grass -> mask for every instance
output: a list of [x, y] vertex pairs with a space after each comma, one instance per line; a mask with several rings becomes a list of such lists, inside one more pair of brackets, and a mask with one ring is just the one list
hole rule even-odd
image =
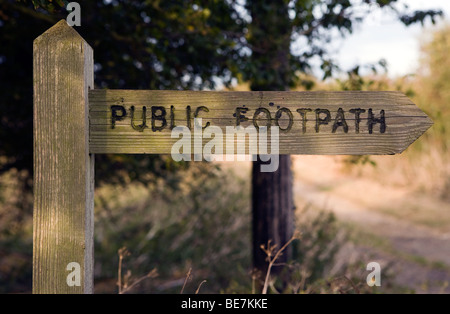
[[[302, 234], [297, 230], [289, 241], [287, 242], [279, 249], [269, 241], [266, 245], [261, 245], [261, 249], [266, 253], [269, 264], [262, 283], [260, 292], [256, 288], [256, 283], [261, 276], [256, 276], [254, 272], [250, 272], [248, 277], [252, 279], [251, 291], [244, 287], [240, 286], [237, 290], [233, 290], [234, 286], [230, 286], [227, 291], [221, 291], [228, 293], [249, 293], [253, 294], [284, 293], [294, 294], [327, 293], [325, 294], [336, 293], [344, 294], [351, 293], [369, 293], [378, 292], [377, 288], [369, 288], [357, 277], [347, 271], [354, 272], [354, 268], [346, 268], [347, 273], [343, 273], [337, 276], [327, 276], [321, 268], [321, 278], [310, 281], [311, 277], [315, 270], [316, 265], [309, 265], [293, 260], [286, 264], [282, 274], [280, 275], [272, 275], [272, 268], [276, 265], [281, 266], [277, 262], [279, 257], [291, 246], [297, 241], [302, 241], [306, 231]], [[139, 292], [139, 285], [147, 280], [154, 280], [158, 275], [157, 270], [153, 269], [146, 275], [130, 280], [130, 273], [129, 269], [123, 276], [123, 262], [125, 258], [130, 256], [130, 252], [125, 248], [120, 248], [118, 252], [119, 262], [117, 280], [118, 294]], [[181, 287], [179, 293], [184, 294], [189, 282], [193, 281], [193, 271], [190, 267], [183, 280], [179, 280]], [[194, 294], [199, 294], [203, 285], [207, 286], [208, 280], [198, 280], [196, 282], [197, 286]], [[278, 281], [287, 273], [289, 276], [289, 281], [285, 282], [283, 290], [280, 290]], [[320, 219], [323, 224], [323, 213], [316, 215], [316, 224]], [[327, 226], [326, 222], [321, 227]]]
[[380, 207], [376, 209], [378, 211], [396, 218], [402, 219], [406, 219], [411, 222], [418, 225], [424, 226], [437, 231], [446, 233], [450, 228], [450, 213], [448, 210], [448, 205], [444, 207], [438, 207], [433, 204], [429, 204], [426, 206], [415, 204], [410, 204], [406, 202], [406, 203], [394, 208], [392, 207]]
[[[241, 178], [242, 171], [236, 176], [229, 168], [219, 169], [210, 164], [196, 163], [182, 174], [178, 188], [172, 190], [157, 184], [146, 188], [130, 185], [125, 188], [104, 187], [98, 191], [96, 209], [96, 293], [196, 293], [310, 293], [368, 293], [365, 277], [358, 274], [364, 269], [359, 266], [343, 264], [336, 268], [336, 256], [347, 240], [343, 231], [338, 228], [334, 215], [315, 208], [306, 207], [297, 209], [296, 226], [301, 238], [293, 239], [279, 250], [268, 243], [263, 247], [272, 265], [260, 280], [252, 270], [250, 254], [251, 250], [249, 195], [249, 177]], [[292, 258], [280, 274], [275, 275], [270, 271], [277, 262], [278, 256], [287, 248], [292, 250]]]
[[[237, 167], [230, 163], [218, 170], [215, 165], [195, 164], [188, 170], [181, 170], [178, 174], [181, 178], [165, 178], [179, 181], [178, 188], [167, 187], [163, 179], [147, 187], [132, 182], [126, 187], [106, 185], [96, 189], [95, 220], [96, 292], [144, 292], [148, 293], [213, 292], [248, 293], [254, 291], [255, 277], [251, 270], [250, 195], [250, 170], [238, 164], [236, 174], [224, 170]], [[439, 77], [433, 73], [450, 69], [438, 62], [436, 68], [431, 67], [430, 77], [404, 78], [393, 80], [383, 76], [363, 78], [360, 90], [399, 90], [404, 92], [435, 121], [435, 125], [401, 155], [348, 158], [346, 165], [354, 177], [363, 177], [387, 187], [407, 189], [416, 196], [412, 201], [407, 196], [370, 209], [443, 232], [450, 230], [450, 210], [449, 206], [450, 184], [450, 134], [448, 81], [444, 73]], [[289, 244], [296, 258], [287, 266], [287, 274], [292, 280], [288, 287], [279, 287], [276, 276], [266, 275], [262, 285], [266, 292], [326, 293], [355, 292], [385, 292], [390, 290], [364, 290], [366, 256], [336, 268], [336, 257], [342, 248], [349, 244], [384, 253], [397, 260], [436, 270], [449, 271], [449, 267], [442, 262], [429, 260], [424, 257], [397, 251], [387, 239], [370, 233], [360, 226], [337, 223], [334, 217], [322, 212], [320, 208], [310, 208], [309, 215], [297, 215], [298, 228], [302, 231], [302, 238]], [[0, 274], [4, 281], [0, 292], [26, 292], [31, 280], [32, 195], [22, 193], [22, 173], [12, 170], [0, 177]], [[347, 82], [331, 84], [316, 81], [316, 90], [342, 89]], [[323, 192], [340, 193], [339, 185], [322, 184], [317, 188]], [[117, 259], [117, 252], [125, 246], [132, 255]], [[374, 199], [381, 199], [384, 195], [374, 197], [371, 193], [365, 205], [369, 208]], [[409, 292], [402, 287], [393, 287], [393, 290]], [[443, 46], [442, 52], [446, 57], [448, 49]]]
[[394, 247], [390, 241], [387, 238], [376, 235], [365, 230], [362, 226], [351, 223], [340, 222], [341, 227], [347, 230], [350, 235], [349, 239], [353, 243], [358, 246], [370, 248], [371, 250], [383, 252], [391, 256], [394, 260], [401, 261], [410, 262], [423, 267], [436, 270], [442, 270], [450, 272], [450, 267], [443, 262], [430, 260], [425, 257], [400, 251]]
[[[206, 292], [219, 291], [225, 287], [235, 278], [245, 278], [250, 261], [250, 238], [249, 189], [248, 182], [233, 177], [231, 173], [218, 169], [215, 165], [203, 163], [193, 163], [190, 169], [178, 173], [181, 179], [176, 187], [170, 188], [162, 181], [151, 186], [129, 185], [123, 188], [104, 187], [97, 192], [95, 242], [97, 271], [96, 275], [99, 282], [107, 282], [116, 277], [117, 263], [116, 256], [119, 249], [125, 245], [134, 258], [128, 259], [124, 267], [133, 271], [129, 281], [136, 279], [135, 274], [145, 274], [156, 266], [159, 274], [155, 280], [142, 282], [139, 287], [148, 291], [170, 293], [177, 293], [188, 268], [193, 268], [192, 276], [207, 281], [201, 289]], [[104, 292], [112, 292], [118, 289], [115, 285], [108, 287], [103, 284]], [[187, 282], [186, 291], [194, 291], [198, 288]], [[250, 285], [250, 280], [240, 283]]]

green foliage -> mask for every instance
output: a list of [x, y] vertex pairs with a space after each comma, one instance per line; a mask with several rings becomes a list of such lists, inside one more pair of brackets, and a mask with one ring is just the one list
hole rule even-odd
[[327, 267], [330, 267], [341, 244], [342, 239], [339, 238], [339, 232], [335, 216], [331, 213], [323, 211], [313, 211], [309, 208], [305, 208], [298, 213], [301, 218], [298, 228], [301, 233], [300, 239], [294, 242], [293, 260], [298, 262], [302, 267], [307, 270], [308, 278], [307, 283], [322, 279], [326, 274]]
[[[178, 189], [168, 188], [160, 182], [147, 188], [136, 184], [125, 187], [103, 186], [96, 194], [96, 243], [96, 283], [109, 282], [109, 287], [102, 292], [113, 292], [118, 269], [118, 250], [124, 245], [131, 253], [124, 262], [123, 271], [132, 270], [130, 283], [157, 267], [158, 277], [146, 280], [133, 289], [133, 293], [180, 293], [187, 271], [192, 270], [184, 292], [193, 294], [201, 281], [206, 280], [201, 289], [201, 293], [251, 293], [255, 284], [251, 267], [250, 246], [251, 240], [249, 190], [250, 179], [241, 180], [232, 173], [205, 163], [196, 163], [189, 168], [172, 175], [180, 176]], [[332, 213], [309, 207], [298, 210], [296, 228], [300, 233], [300, 239], [292, 242], [293, 251], [292, 258], [281, 274], [272, 278], [274, 282], [271, 288], [290, 293], [320, 292], [325, 288], [327, 280], [335, 280], [330, 271], [336, 263], [337, 254], [347, 240], [347, 234], [341, 229]], [[288, 284], [283, 287], [278, 284], [283, 277]], [[347, 265], [337, 273], [347, 274]]]
[[100, 1], [79, 1], [83, 11], [81, 26], [78, 30], [94, 49], [97, 66], [96, 73], [96, 84], [101, 88], [192, 89], [215, 88], [215, 78], [222, 78], [225, 84], [229, 84], [236, 73], [231, 72], [236, 68], [242, 32], [244, 23], [227, 1], [204, 2], [200, 1], [122, 1], [116, 0], [106, 4]]
[[[351, 1], [333, 0], [248, 1], [243, 6], [237, 1], [220, 0], [214, 1], [141, 1], [133, 0], [93, 1], [81, 0], [82, 20], [77, 30], [95, 50], [95, 88], [172, 89], [214, 89], [219, 78], [227, 86], [238, 76], [252, 83], [252, 88], [283, 89], [302, 83], [295, 74], [309, 71], [312, 58], [319, 58], [325, 78], [335, 75], [338, 67], [328, 54], [328, 45], [336, 31], [343, 35], [351, 33], [355, 24], [362, 20], [372, 8], [394, 8], [395, 0], [369, 0]], [[210, 186], [201, 181], [195, 183], [197, 187], [202, 186], [204, 194], [192, 191], [177, 190], [177, 182], [184, 182], [172, 170], [180, 169], [182, 174], [187, 165], [174, 164], [167, 156], [97, 156], [96, 181], [101, 184], [110, 182], [122, 184], [137, 180], [158, 189], [145, 206], [160, 204], [162, 214], [167, 206], [171, 217], [163, 219], [159, 227], [147, 219], [147, 212], [129, 206], [130, 216], [122, 221], [123, 213], [118, 206], [114, 212], [100, 212], [100, 218], [111, 214], [111, 222], [100, 228], [100, 238], [96, 239], [104, 258], [100, 257], [101, 275], [110, 276], [117, 265], [106, 266], [116, 257], [117, 248], [126, 245], [139, 256], [136, 270], [148, 270], [162, 263], [161, 273], [173, 271], [165, 261], [183, 261], [206, 265], [211, 257], [218, 256], [212, 264], [217, 272], [227, 278], [226, 270], [220, 260], [226, 252], [214, 254], [212, 248], [199, 253], [195, 251], [195, 244], [208, 240], [210, 232], [221, 229], [217, 219], [231, 223], [223, 207], [235, 214], [247, 206], [237, 206], [227, 200], [238, 199], [239, 191], [221, 189], [219, 177], [206, 178], [199, 172], [198, 178], [208, 182]], [[0, 7], [0, 175], [16, 170], [20, 175], [20, 192], [25, 191], [23, 199], [30, 200], [32, 181], [32, 128], [33, 122], [32, 41], [68, 13], [63, 9], [68, 1], [54, 0], [0, 0]], [[415, 12], [396, 9], [399, 19], [407, 25], [438, 17], [442, 13], [438, 10]], [[23, 233], [18, 228], [17, 236], [2, 234], [2, 246], [8, 248], [30, 245], [30, 231]], [[31, 201], [23, 202], [23, 211], [15, 212], [13, 217], [31, 218]], [[244, 247], [248, 246], [248, 238], [241, 236], [232, 240]], [[294, 52], [291, 47], [294, 41], [304, 42], [301, 50]], [[167, 191], [161, 191], [161, 177], [169, 183]], [[124, 240], [129, 238], [138, 240], [137, 252], [132, 244]], [[166, 243], [172, 243], [173, 256], [165, 250]], [[356, 77], [351, 89], [364, 85]], [[248, 221], [244, 220], [233, 228], [248, 226]], [[237, 260], [246, 260], [246, 256], [230, 254]], [[142, 253], [143, 248], [151, 249], [158, 253]], [[9, 254], [7, 250], [2, 250], [0, 259]], [[178, 238], [179, 231], [185, 235], [187, 240]], [[311, 87], [311, 80], [306, 80], [303, 85]], [[218, 236], [212, 240], [219, 242], [223, 239]], [[222, 186], [235, 186], [230, 181]], [[198, 215], [205, 217], [192, 221]], [[157, 238], [148, 230], [158, 233]], [[102, 207], [112, 207], [105, 202]], [[2, 210], [9, 208], [2, 203]]]
[[[94, 1], [81, 0], [82, 16], [81, 27], [76, 28], [95, 50], [95, 88], [191, 89], [215, 88], [218, 78], [227, 86], [237, 77], [242, 77], [256, 88], [283, 89], [302, 83], [294, 74], [309, 71], [312, 57], [321, 59], [324, 78], [332, 76], [339, 68], [327, 53], [328, 45], [335, 30], [344, 35], [350, 33], [354, 25], [364, 18], [369, 10], [376, 7], [394, 7], [396, 1], [390, 0], [378, 1], [368, 0], [356, 2], [331, 0], [326, 2], [314, 0], [276, 1], [269, 3], [249, 0], [243, 5], [235, 1], [140, 1], [134, 0]], [[0, 132], [0, 155], [8, 157], [0, 166], [0, 173], [12, 168], [25, 169], [32, 175], [32, 41], [60, 19], [65, 17], [67, 0], [29, 0], [23, 1], [5, 0], [0, 2], [0, 36], [2, 44], [0, 50], [0, 109], [2, 113]], [[103, 156], [98, 158], [101, 163], [110, 162], [133, 173], [155, 171], [152, 167], [158, 157], [137, 157], [139, 168], [120, 162], [124, 157]], [[429, 18], [434, 19], [443, 12], [436, 10], [417, 12], [395, 9], [401, 21], [408, 25], [415, 22], [422, 22]], [[107, 171], [98, 170], [97, 177], [106, 180], [119, 180], [116, 173], [109, 166]], [[298, 53], [291, 50], [291, 44], [295, 41], [306, 42]]]
[[[217, 1], [206, 3], [199, 1], [78, 1], [82, 9], [82, 26], [76, 29], [95, 50], [95, 88], [168, 89], [191, 89], [214, 88], [217, 80], [221, 79], [227, 86], [235, 75], [239, 60], [238, 50], [242, 48], [242, 30], [245, 24], [227, 1]], [[0, 165], [0, 173], [12, 168], [26, 169], [31, 177], [32, 166], [32, 41], [68, 13], [63, 10], [53, 10], [62, 1], [27, 1], [21, 2], [1, 1], [0, 36], [2, 44], [0, 48], [0, 108], [2, 115], [0, 131], [0, 155], [8, 157]], [[165, 171], [155, 167], [162, 165], [167, 170], [176, 169], [178, 165], [158, 156], [115, 156], [98, 155], [97, 159], [96, 182], [128, 182], [133, 179], [148, 182], [149, 173], [164, 175]], [[39, 7], [38, 11], [34, 11], [34, 5]]]
[[374, 90], [385, 90], [387, 87], [386, 83], [381, 80], [375, 80], [370, 76], [366, 76], [361, 74], [361, 70], [367, 70], [371, 71], [372, 75], [375, 76], [379, 75], [381, 73], [387, 73], [388, 66], [385, 59], [381, 59], [376, 63], [363, 65], [363, 66], [358, 65], [351, 69], [345, 73], [346, 77], [345, 79], [335, 79], [339, 86], [338, 90], [349, 91]]
[[27, 175], [24, 171], [20, 172], [15, 169], [12, 169], [0, 176], [0, 283], [0, 293], [19, 292], [29, 292], [31, 279], [32, 243], [32, 215], [31, 211], [32, 203], [32, 198], [30, 193], [23, 193]]
[[400, 19], [406, 26], [419, 22], [423, 25], [425, 20], [428, 18], [431, 20], [432, 24], [436, 24], [436, 18], [437, 16], [441, 16], [444, 14], [440, 11], [434, 10], [426, 10], [424, 11], [414, 11], [413, 13], [409, 14], [405, 14], [400, 16]]
[[[250, 267], [250, 223], [249, 184], [210, 164], [204, 163], [196, 163], [189, 168], [177, 173], [179, 183], [178, 188], [170, 188], [161, 181], [148, 187], [139, 186], [135, 184], [122, 188], [110, 186], [101, 188], [97, 194], [96, 203], [96, 235], [95, 240], [97, 269], [102, 269], [96, 274], [98, 282], [107, 278], [117, 278], [117, 250], [124, 245], [132, 253], [125, 266], [137, 278], [156, 267], [159, 275], [156, 279], [148, 281], [137, 290], [148, 293], [163, 292], [179, 292], [186, 272], [192, 267], [193, 279], [184, 291], [193, 293], [202, 279], [207, 281], [202, 288], [202, 292], [219, 292], [233, 280], [245, 276], [250, 282], [250, 277], [246, 273]], [[167, 282], [179, 282], [173, 288], [167, 288]]]
[[249, 81], [251, 90], [285, 90], [288, 86], [292, 86], [294, 77], [289, 66], [290, 61], [291, 23], [288, 14], [288, 5], [287, 1], [274, 1], [270, 2], [256, 1], [246, 1], [246, 7], [251, 17], [252, 21], [249, 25], [249, 31], [247, 37], [249, 46], [252, 52], [246, 63], [244, 70], [245, 79]]
[[[32, 0], [33, 5], [36, 9], [41, 8], [45, 10], [50, 12], [54, 12], [58, 9], [63, 8], [65, 8], [69, 2], [68, 0], [58, 0], [52, 1], [54, 0]], [[21, 0], [17, 0], [15, 1], [19, 1]]]
[[[249, 25], [248, 40], [248, 45], [252, 53], [244, 68], [245, 78], [253, 83], [255, 89], [270, 88], [284, 89], [298, 84], [295, 73], [311, 72], [312, 58], [319, 60], [324, 79], [334, 76], [340, 70], [339, 66], [328, 54], [329, 44], [338, 33], [343, 36], [352, 33], [354, 26], [367, 17], [372, 10], [377, 9], [389, 10], [395, 14], [400, 21], [406, 25], [410, 25], [414, 23], [423, 23], [429, 19], [434, 23], [438, 17], [443, 15], [442, 10], [410, 11], [407, 7], [399, 8], [396, 0], [363, 0], [359, 1], [337, 0], [320, 1], [316, 0], [296, 0], [292, 1], [273, 1], [269, 3], [264, 3], [260, 1], [246, 1], [246, 7], [253, 20]], [[301, 48], [294, 52], [292, 48], [293, 43], [302, 43]]]
[[375, 161], [370, 158], [370, 156], [366, 155], [356, 155], [354, 156], [349, 156], [343, 161], [346, 162], [348, 164], [352, 165], [356, 165], [361, 164], [359, 165], [364, 165], [368, 164], [374, 167], [377, 165]]
[[450, 26], [445, 26], [433, 34], [430, 40], [424, 42], [422, 46], [422, 69], [423, 75], [420, 79], [420, 85], [414, 88], [418, 91], [417, 97], [420, 104], [433, 120], [435, 124], [430, 131], [428, 136], [433, 136], [432, 140], [438, 144], [444, 152], [448, 152], [450, 145], [450, 110], [448, 105], [450, 100], [450, 60], [448, 56], [448, 52], [450, 48]]
[[[335, 217], [333, 213], [320, 209], [312, 208], [307, 206], [296, 213], [297, 217], [296, 229], [300, 232], [300, 237], [292, 243], [293, 249], [292, 259], [279, 278], [286, 276], [285, 281], [289, 285], [282, 287], [278, 287], [288, 293], [298, 293], [307, 292], [318, 293], [313, 288], [320, 287], [325, 282], [332, 279], [330, 272], [331, 269], [336, 262], [336, 256], [347, 240], [347, 235], [338, 225]], [[276, 287], [276, 283], [273, 287]]]
[[[387, 63], [385, 59], [380, 59], [377, 63], [371, 64], [367, 64], [363, 66], [356, 66], [352, 69], [346, 72], [346, 79], [336, 79], [338, 86], [338, 90], [350, 91], [373, 90], [388, 90], [388, 84], [381, 79], [377, 79], [377, 76], [381, 73], [387, 73]], [[375, 167], [376, 163], [369, 155], [362, 155], [360, 156], [349, 156], [343, 161], [350, 165], [364, 165], [369, 164]], [[372, 71], [372, 76], [365, 76], [361, 74], [362, 69]]]

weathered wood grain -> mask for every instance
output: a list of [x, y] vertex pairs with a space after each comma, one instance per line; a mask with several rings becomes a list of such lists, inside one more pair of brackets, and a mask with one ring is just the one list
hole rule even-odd
[[[259, 112], [256, 118], [256, 125], [266, 125], [268, 111], [270, 115], [270, 124], [280, 126], [279, 150], [280, 154], [340, 154], [348, 155], [389, 154], [401, 153], [433, 124], [430, 118], [417, 107], [406, 96], [399, 92], [243, 92], [119, 90], [93, 90], [89, 92], [90, 114], [90, 153], [127, 153], [170, 154], [172, 146], [179, 138], [171, 138], [171, 126], [193, 126], [193, 118], [198, 107], [198, 117], [202, 118], [204, 127], [208, 123], [222, 128], [224, 139], [226, 126], [234, 126], [238, 123], [244, 127], [252, 125], [255, 112]], [[115, 120], [112, 127], [112, 106], [115, 106], [117, 117], [123, 114], [120, 108], [124, 108], [126, 116]], [[385, 123], [385, 130], [380, 129], [381, 124], [373, 120], [381, 117], [381, 111], [384, 111]], [[163, 107], [165, 111], [166, 126], [159, 130], [163, 124], [159, 107]], [[158, 118], [154, 120], [155, 130], [152, 130], [152, 108], [156, 108], [154, 113]], [[245, 145], [248, 149], [248, 140], [244, 142], [236, 140], [236, 145]], [[326, 109], [330, 115], [330, 120], [326, 125], [324, 121], [327, 116]], [[358, 120], [355, 110], [361, 109]], [[146, 111], [144, 124], [143, 115], [144, 105]], [[368, 118], [370, 108], [373, 119]], [[196, 145], [192, 139], [192, 152]], [[204, 138], [202, 146], [209, 141]], [[237, 121], [236, 115], [243, 118]], [[131, 120], [132, 108], [134, 116]], [[345, 119], [346, 127], [341, 119]], [[370, 123], [372, 130], [370, 134]]]
[[[88, 142], [89, 123], [88, 118], [88, 89], [93, 87], [93, 50], [76, 31], [67, 25], [66, 21], [62, 20], [34, 41], [34, 56], [33, 60], [34, 80], [34, 177], [33, 248], [33, 293], [93, 293], [93, 221], [94, 157], [89, 153]], [[70, 272], [66, 268], [70, 262], [77, 262], [81, 267], [81, 286], [68, 286], [66, 279]]]

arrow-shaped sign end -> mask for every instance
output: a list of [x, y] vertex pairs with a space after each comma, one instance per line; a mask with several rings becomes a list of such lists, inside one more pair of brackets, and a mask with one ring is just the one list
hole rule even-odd
[[413, 143], [420, 137], [429, 129], [433, 126], [434, 122], [428, 115], [418, 108], [417, 108], [420, 113], [420, 116], [416, 117], [416, 121], [417, 121], [414, 127], [410, 129], [409, 130], [408, 136], [406, 141], [404, 141], [397, 151], [394, 153], [398, 154], [402, 153], [404, 151]]

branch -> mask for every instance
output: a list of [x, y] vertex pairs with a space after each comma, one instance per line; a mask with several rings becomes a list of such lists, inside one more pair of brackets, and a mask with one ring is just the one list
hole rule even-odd
[[276, 252], [273, 258], [274, 259], [271, 259], [272, 251], [274, 250], [275, 246], [270, 247], [270, 239], [268, 243], [267, 249], [265, 249], [263, 245], [262, 248], [266, 253], [268, 255], [269, 263], [263, 288], [262, 293], [263, 294], [267, 294], [269, 283], [271, 269], [274, 265], [276, 260], [279, 258], [282, 253], [292, 241], [299, 238], [299, 233], [295, 232], [293, 236]]
[[184, 290], [186, 284], [191, 275], [191, 271], [192, 269], [191, 267], [186, 275], [186, 277], [184, 283], [180, 292], [180, 294], [182, 294]]
[[140, 278], [134, 282], [129, 286], [125, 289], [120, 292], [119, 293], [119, 294], [123, 294], [127, 292], [142, 281], [148, 278], [153, 278], [157, 277], [157, 269], [155, 268], [146, 275]]
[[62, 18], [57, 16], [41, 13], [33, 9], [20, 4], [12, 3], [6, 0], [0, 0], [0, 4], [4, 5], [7, 9], [14, 11], [18, 11], [23, 14], [27, 15], [33, 18], [47, 22], [52, 25], [59, 21]]
[[203, 280], [199, 285], [195, 293], [196, 294], [198, 294], [200, 289], [204, 282], [205, 284], [206, 280]]

